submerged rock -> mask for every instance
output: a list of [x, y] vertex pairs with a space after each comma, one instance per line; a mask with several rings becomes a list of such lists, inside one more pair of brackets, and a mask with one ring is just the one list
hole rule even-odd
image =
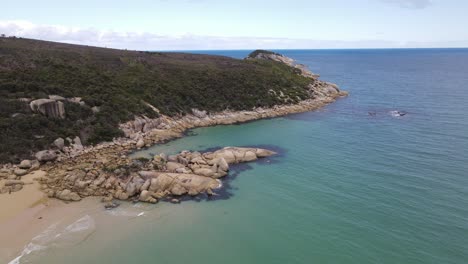
[[120, 203], [115, 202], [111, 201], [110, 201], [108, 202], [104, 205], [104, 207], [105, 209], [110, 210], [118, 207], [119, 205], [120, 207]]

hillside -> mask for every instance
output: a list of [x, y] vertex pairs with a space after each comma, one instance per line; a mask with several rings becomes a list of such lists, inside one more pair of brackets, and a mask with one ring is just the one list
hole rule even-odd
[[277, 61], [252, 58], [241, 60], [220, 56], [119, 50], [15, 38], [0, 38], [0, 162], [16, 162], [29, 156], [36, 151], [46, 149], [58, 136], [63, 138], [79, 136], [85, 145], [109, 140], [122, 134], [117, 125], [140, 115], [155, 117], [161, 114], [173, 116], [191, 113], [194, 108], [211, 112], [226, 110], [247, 110], [256, 107], [270, 107], [278, 104], [295, 103], [310, 97], [309, 85], [315, 80], [301, 75], [298, 69]]

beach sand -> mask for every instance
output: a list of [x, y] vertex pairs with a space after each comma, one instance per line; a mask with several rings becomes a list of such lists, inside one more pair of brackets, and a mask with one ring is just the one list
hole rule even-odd
[[[22, 177], [22, 180], [26, 183], [21, 191], [16, 192], [9, 194], [0, 194], [0, 263], [8, 263], [22, 252], [25, 246], [36, 236], [53, 224], [67, 224], [74, 221], [78, 218], [83, 215], [83, 211], [93, 209], [102, 208], [96, 198], [86, 199], [82, 202], [67, 204], [59, 200], [53, 199], [48, 199], [40, 189], [38, 182], [32, 179], [44, 176], [47, 173], [43, 171], [36, 171]], [[0, 183], [0, 187], [4, 185], [4, 181]]]
[[[38, 182], [33, 180], [35, 178], [42, 177], [46, 175], [45, 171], [38, 170], [24, 176], [21, 179], [25, 184], [22, 190], [8, 194], [8, 193], [0, 195], [0, 225], [4, 225], [2, 223], [8, 220], [27, 209], [43, 203], [47, 201], [47, 198], [42, 191], [39, 190], [39, 186]], [[0, 182], [0, 188], [3, 187], [4, 181]]]

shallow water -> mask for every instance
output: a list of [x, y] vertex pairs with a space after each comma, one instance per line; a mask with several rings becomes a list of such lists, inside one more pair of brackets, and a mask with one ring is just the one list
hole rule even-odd
[[[277, 150], [281, 155], [264, 161], [236, 167], [225, 182], [226, 190], [215, 200], [188, 201], [178, 205], [163, 203], [155, 205], [123, 205], [105, 216], [90, 212], [96, 230], [82, 242], [62, 247], [53, 247], [25, 256], [22, 263], [253, 263], [467, 263], [468, 257], [468, 49], [432, 50], [371, 50], [281, 51], [307, 65], [325, 80], [333, 81], [350, 92], [350, 96], [317, 111], [243, 124], [194, 129], [190, 136], [142, 151], [139, 155], [162, 152], [173, 153], [186, 149], [200, 150], [221, 146], [263, 146]], [[248, 51], [211, 52], [243, 58]], [[396, 117], [390, 111], [406, 111], [406, 116]]]

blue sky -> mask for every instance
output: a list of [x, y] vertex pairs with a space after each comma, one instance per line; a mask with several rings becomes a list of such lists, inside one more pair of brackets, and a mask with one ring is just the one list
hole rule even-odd
[[2, 3], [0, 18], [0, 33], [19, 36], [74, 43], [121, 48], [155, 50], [204, 49], [303, 48], [371, 48], [426, 47], [468, 47], [468, 32], [463, 25], [468, 25], [468, 0], [332, 0], [323, 1], [305, 0], [271, 1], [257, 0], [219, 1], [211, 0], [96, 1], [88, 0], [74, 1], [16, 0]]

